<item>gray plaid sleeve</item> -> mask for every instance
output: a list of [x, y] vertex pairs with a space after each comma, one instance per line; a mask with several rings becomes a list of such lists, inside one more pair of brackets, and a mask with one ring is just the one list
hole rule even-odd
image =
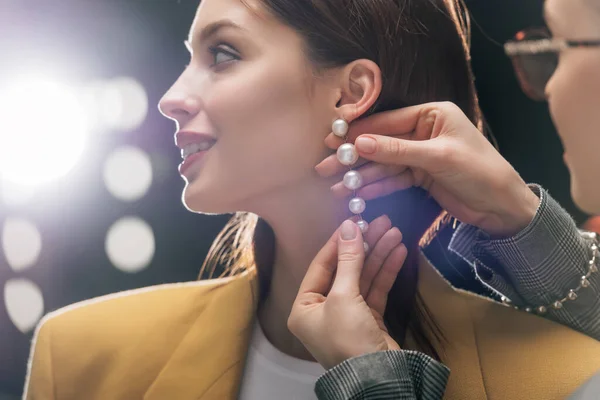
[[315, 392], [319, 400], [325, 400], [392, 399], [396, 400], [429, 399], [433, 400], [442, 398], [450, 372], [448, 368], [425, 354], [414, 351], [402, 350], [395, 351], [383, 351], [349, 359], [329, 370], [318, 379], [315, 386]]
[[[494, 291], [510, 299], [514, 305], [521, 307], [530, 307], [546, 306], [566, 296], [570, 290], [577, 287], [582, 276], [587, 273], [592, 254], [591, 249], [592, 240], [585, 233], [578, 230], [572, 218], [547, 192], [537, 185], [529, 186], [540, 198], [540, 204], [536, 215], [529, 226], [515, 236], [499, 240], [493, 240], [484, 232], [475, 227], [464, 224], [459, 227], [452, 237], [449, 248], [473, 266], [479, 279]], [[590, 286], [579, 291], [577, 300], [567, 301], [561, 309], [548, 308], [548, 312], [543, 316], [582, 332], [600, 341], [600, 287], [599, 274], [594, 274], [589, 278]]]

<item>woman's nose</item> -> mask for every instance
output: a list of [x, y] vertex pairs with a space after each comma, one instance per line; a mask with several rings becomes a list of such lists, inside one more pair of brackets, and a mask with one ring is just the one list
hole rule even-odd
[[201, 107], [199, 99], [198, 99], [183, 91], [176, 88], [171, 88], [159, 102], [159, 111], [165, 116], [177, 122], [181, 125], [199, 113]]

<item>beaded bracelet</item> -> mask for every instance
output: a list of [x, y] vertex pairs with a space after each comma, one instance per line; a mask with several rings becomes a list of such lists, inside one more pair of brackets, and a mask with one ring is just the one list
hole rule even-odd
[[[579, 285], [574, 289], [569, 290], [569, 293], [563, 298], [555, 301], [549, 305], [546, 306], [542, 305], [534, 308], [529, 306], [524, 308], [527, 313], [535, 312], [538, 314], [545, 314], [548, 310], [550, 308], [557, 310], [562, 308], [564, 303], [570, 300], [576, 300], [578, 296], [578, 293], [581, 289], [590, 287], [590, 283], [589, 279], [591, 275], [598, 272], [597, 257], [598, 253], [597, 234], [589, 232], [583, 232], [582, 234], [584, 237], [593, 241], [591, 247], [592, 253], [592, 257], [588, 264], [589, 266], [587, 273], [581, 277]], [[511, 306], [511, 300], [503, 296], [502, 299], [502, 303], [508, 306]], [[516, 306], [512, 307], [518, 310], [521, 309]]]

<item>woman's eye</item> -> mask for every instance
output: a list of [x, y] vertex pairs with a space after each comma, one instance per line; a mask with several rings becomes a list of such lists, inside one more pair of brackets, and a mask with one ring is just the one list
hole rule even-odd
[[209, 50], [212, 56], [212, 63], [211, 67], [223, 66], [222, 64], [230, 62], [239, 60], [239, 56], [238, 56], [232, 51], [227, 49], [222, 46], [217, 46], [215, 47], [211, 47]]

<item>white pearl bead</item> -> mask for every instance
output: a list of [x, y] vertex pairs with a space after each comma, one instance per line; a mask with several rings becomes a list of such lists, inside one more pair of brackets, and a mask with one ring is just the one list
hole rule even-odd
[[366, 205], [365, 200], [359, 197], [355, 197], [349, 201], [349, 208], [352, 213], [356, 214], [360, 214], [364, 212], [366, 208]]
[[368, 225], [367, 221], [361, 220], [359, 220], [356, 224], [358, 225], [360, 229], [363, 234], [367, 232], [368, 230]]
[[349, 125], [348, 124], [345, 120], [341, 119], [337, 119], [333, 122], [332, 126], [332, 130], [335, 136], [342, 138], [346, 135], [349, 129]]
[[363, 242], [363, 244], [364, 252], [366, 253], [368, 252], [370, 248], [367, 242]]
[[540, 314], [545, 314], [547, 310], [548, 309], [544, 306], [540, 306], [537, 308], [537, 312]]
[[345, 187], [351, 190], [355, 190], [359, 189], [362, 185], [363, 181], [361, 174], [358, 171], [352, 170], [350, 171], [349, 171], [345, 174], [343, 179], [343, 183]]
[[554, 309], [561, 309], [563, 306], [562, 302], [558, 301], [555, 301], [552, 306], [553, 306]]
[[337, 157], [340, 163], [344, 165], [349, 166], [357, 162], [359, 156], [357, 151], [354, 145], [349, 143], [344, 143], [338, 148], [337, 153]]
[[586, 288], [590, 286], [590, 283], [587, 277], [585, 276], [584, 275], [581, 279], [580, 285], [584, 288]]

